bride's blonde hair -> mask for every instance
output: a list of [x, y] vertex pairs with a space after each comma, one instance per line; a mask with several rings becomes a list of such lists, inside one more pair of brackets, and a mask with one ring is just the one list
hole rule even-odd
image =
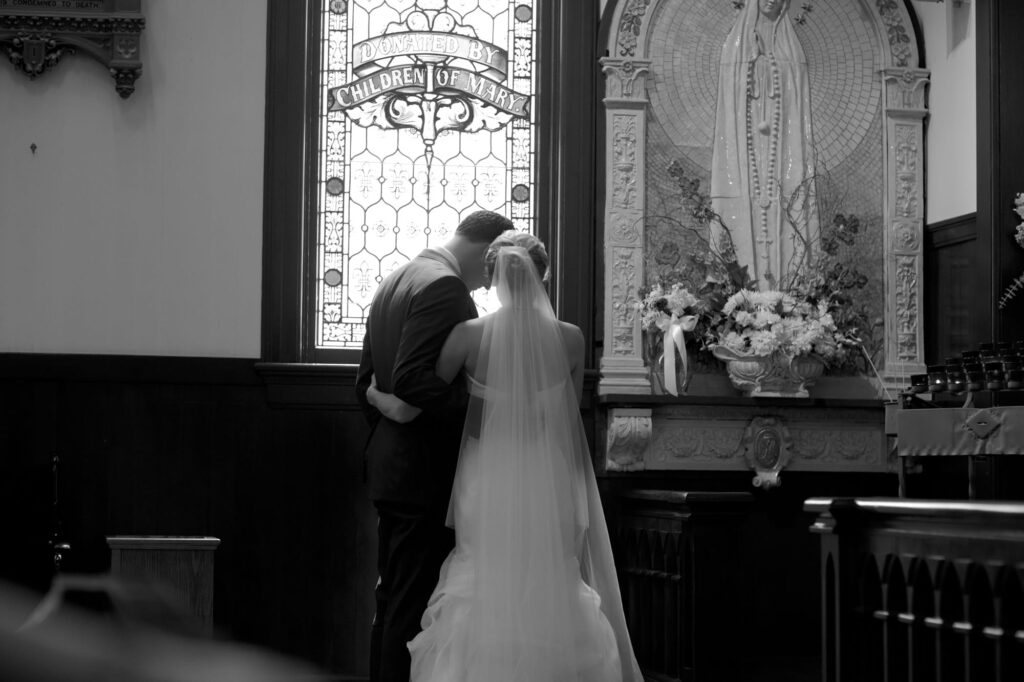
[[534, 265], [542, 282], [547, 282], [550, 277], [550, 264], [549, 257], [543, 242], [531, 233], [509, 230], [502, 234], [490, 244], [484, 258], [486, 280], [489, 284], [492, 280], [498, 252], [502, 247], [520, 247], [525, 249]]

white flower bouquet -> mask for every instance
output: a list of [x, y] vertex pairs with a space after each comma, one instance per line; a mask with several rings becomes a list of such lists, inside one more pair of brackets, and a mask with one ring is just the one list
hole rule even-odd
[[800, 300], [789, 293], [778, 291], [759, 291], [741, 290], [729, 298], [722, 309], [722, 317], [717, 330], [718, 344], [740, 355], [768, 356], [778, 352], [791, 358], [804, 355], [816, 355], [826, 362], [842, 356], [847, 346], [856, 342], [838, 330], [829, 309], [829, 300], [816, 301]]

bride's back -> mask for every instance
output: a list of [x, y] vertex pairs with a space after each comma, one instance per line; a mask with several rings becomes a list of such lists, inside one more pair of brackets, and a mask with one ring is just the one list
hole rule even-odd
[[[504, 312], [500, 309], [483, 317], [464, 322], [465, 363], [464, 368], [468, 376], [479, 383], [487, 384], [486, 368], [479, 366], [481, 358], [481, 349], [489, 334], [493, 333], [498, 317]], [[556, 320], [561, 338], [566, 368], [571, 376], [573, 368], [582, 363], [582, 332], [577, 326], [560, 320]], [[550, 377], [552, 385], [562, 381], [567, 377]]]

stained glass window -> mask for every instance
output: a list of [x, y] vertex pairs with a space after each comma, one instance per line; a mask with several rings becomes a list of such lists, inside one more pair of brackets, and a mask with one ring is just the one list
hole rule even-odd
[[494, 210], [510, 217], [517, 229], [535, 232], [535, 74], [536, 34], [534, 0], [324, 0], [322, 7], [318, 204], [315, 343], [318, 348], [361, 348], [366, 313], [380, 280], [425, 248], [447, 242], [462, 217], [478, 209]]

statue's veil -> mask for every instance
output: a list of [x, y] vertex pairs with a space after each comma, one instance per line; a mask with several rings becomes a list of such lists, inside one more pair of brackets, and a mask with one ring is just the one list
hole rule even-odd
[[580, 576], [600, 597], [600, 608], [612, 630], [624, 682], [643, 682], [627, 633], [608, 533], [573, 384], [563, 335], [536, 269], [525, 248], [506, 245], [497, 254], [493, 280], [502, 307], [486, 319], [466, 423], [463, 448], [477, 448], [479, 468], [474, 478], [480, 487], [479, 503], [454, 515], [469, 522], [455, 529], [478, 552], [466, 652], [471, 652], [465, 679], [493, 682], [589, 681], [585, 672], [596, 654], [594, 623], [602, 623], [605, 644], [610, 640], [607, 626], [596, 615], [597, 599], [581, 599]]

